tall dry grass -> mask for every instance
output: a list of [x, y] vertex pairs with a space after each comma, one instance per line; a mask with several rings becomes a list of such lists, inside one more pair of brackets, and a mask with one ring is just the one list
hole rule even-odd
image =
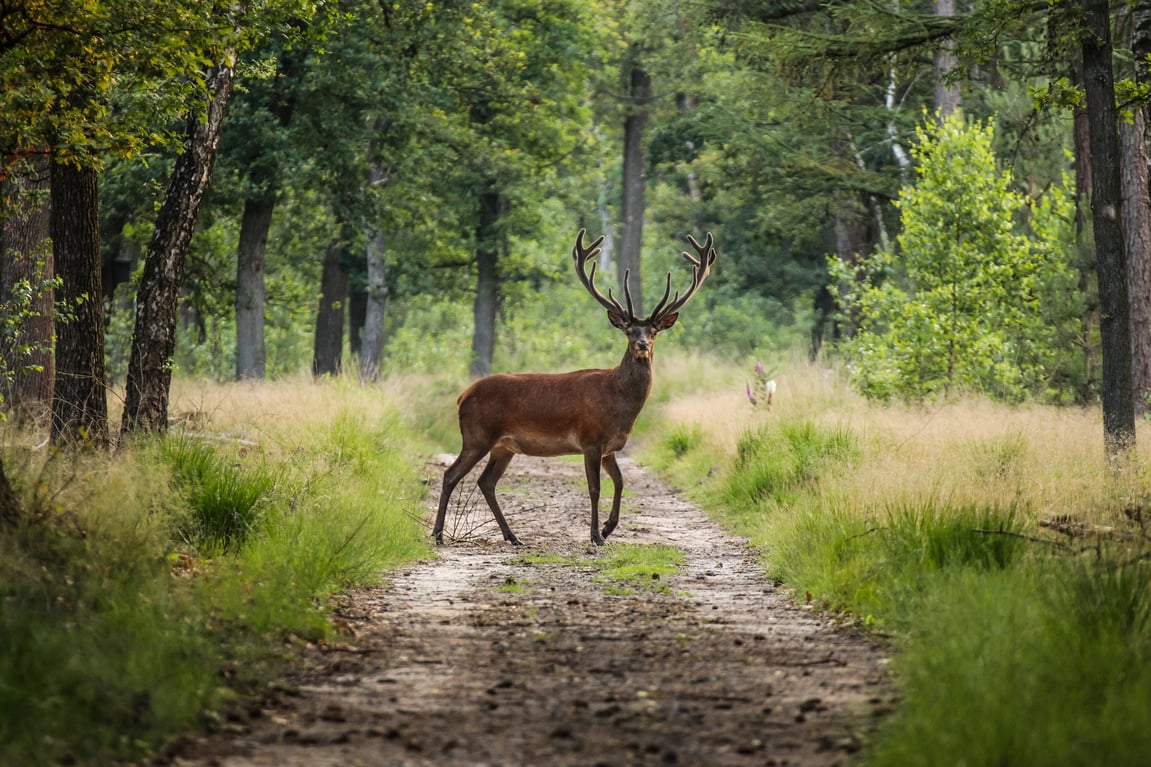
[[[1122, 465], [1108, 464], [1098, 408], [1012, 406], [971, 398], [930, 406], [872, 406], [845, 389], [842, 377], [799, 363], [782, 370], [773, 407], [753, 409], [715, 363], [704, 375], [722, 382], [716, 389], [683, 390], [651, 416], [644, 455], [705, 504], [716, 518], [760, 548], [766, 569], [799, 594], [810, 594], [815, 605], [837, 610], [891, 642], [899, 706], [859, 756], [862, 763], [882, 767], [949, 764], [1072, 765], [1144, 765], [1151, 750], [1151, 527], [1151, 431], [1139, 423], [1137, 448]], [[1083, 534], [1071, 537], [1041, 523], [1054, 522]]]

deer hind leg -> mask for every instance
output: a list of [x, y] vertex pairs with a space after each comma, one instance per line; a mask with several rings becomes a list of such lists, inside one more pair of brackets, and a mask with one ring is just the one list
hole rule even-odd
[[503, 448], [497, 447], [492, 449], [490, 458], [477, 483], [492, 512], [505, 540], [515, 545], [522, 545], [512, 532], [498, 504], [495, 494], [495, 487], [514, 456], [513, 452]]
[[444, 473], [443, 482], [433, 534], [437, 545], [443, 545], [443, 532], [448, 504], [452, 493], [459, 482], [478, 462], [487, 453], [487, 449], [471, 448], [465, 447], [455, 461]]
[[585, 453], [585, 469], [591, 506], [591, 540], [597, 545], [604, 546], [604, 539], [599, 530], [599, 507], [598, 509], [600, 490], [600, 468], [602, 456], [599, 452]]
[[610, 514], [602, 529], [602, 536], [605, 540], [618, 525], [622, 493], [623, 488], [622, 475], [614, 453], [603, 457], [601, 464], [613, 483], [613, 499]]

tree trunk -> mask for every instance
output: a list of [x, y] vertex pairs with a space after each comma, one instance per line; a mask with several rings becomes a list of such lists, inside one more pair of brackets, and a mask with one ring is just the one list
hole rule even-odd
[[1122, 158], [1120, 169], [1122, 189], [1122, 219], [1127, 263], [1127, 289], [1129, 300], [1132, 349], [1132, 374], [1133, 406], [1136, 416], [1141, 416], [1148, 411], [1148, 398], [1151, 394], [1151, 208], [1149, 204], [1148, 163], [1144, 134], [1144, 109], [1134, 109], [1132, 124], [1122, 121], [1119, 127]]
[[490, 374], [492, 370], [496, 330], [496, 320], [499, 296], [498, 270], [499, 240], [496, 231], [501, 211], [501, 197], [498, 192], [490, 189], [481, 195], [479, 220], [476, 232], [477, 246], [476, 255], [478, 270], [476, 296], [474, 306], [474, 325], [470, 374], [474, 377], [482, 377]]
[[[934, 56], [935, 88], [935, 100], [941, 121], [959, 111], [961, 107], [961, 97], [958, 83], [948, 82], [947, 77], [956, 67], [957, 61], [954, 51], [954, 40], [946, 40], [936, 50]], [[935, 16], [952, 18], [955, 14], [955, 0], [934, 0]]]
[[1127, 286], [1127, 269], [1120, 216], [1121, 194], [1118, 168], [1121, 162], [1113, 75], [1109, 4], [1104, 0], [1090, 0], [1086, 3], [1085, 28], [1082, 40], [1083, 74], [1089, 125], [1092, 180], [1092, 210], [1101, 315], [1102, 371], [1102, 397], [1105, 449], [1109, 458], [1114, 459], [1135, 447], [1135, 429], [1132, 391], [1130, 317]]
[[50, 218], [55, 266], [61, 282], [58, 299], [66, 307], [67, 319], [57, 322], [56, 379], [52, 403], [51, 438], [54, 444], [84, 444], [103, 448], [108, 443], [108, 418], [104, 361], [104, 324], [102, 301], [98, 211], [98, 177], [94, 168], [81, 169], [54, 161], [51, 166], [52, 209]]
[[349, 349], [352, 356], [357, 358], [362, 357], [363, 337], [366, 320], [368, 297], [366, 287], [366, 268], [357, 261], [353, 265], [349, 280], [349, 310], [348, 314], [349, 330]]
[[[624, 127], [624, 148], [621, 211], [623, 225], [617, 256], [617, 268], [620, 296], [629, 287], [625, 283], [629, 271], [631, 294], [637, 313], [643, 312], [641, 258], [644, 219], [646, 210], [645, 190], [646, 186], [644, 140], [651, 97], [651, 78], [638, 62], [634, 62], [630, 70], [629, 83], [630, 106]], [[633, 56], [638, 55], [633, 48]]]
[[378, 380], [381, 367], [383, 350], [386, 338], [384, 325], [388, 290], [385, 254], [385, 244], [382, 231], [377, 227], [372, 227], [367, 240], [367, 286], [360, 361], [360, 381], [371, 382]]
[[348, 293], [348, 272], [342, 258], [346, 250], [342, 235], [330, 243], [325, 256], [321, 278], [321, 292], [317, 314], [314, 344], [313, 375], [319, 377], [326, 375], [334, 376], [339, 374], [342, 368], [342, 355], [345, 315]]
[[235, 70], [230, 62], [212, 68], [206, 80], [206, 102], [203, 108], [193, 109], [189, 115], [184, 150], [177, 159], [145, 258], [144, 270], [138, 292], [121, 427], [121, 433], [162, 431], [167, 428], [172, 359], [175, 351], [179, 295], [183, 280], [185, 262], [195, 228], [199, 210], [210, 183], [218, 148], [220, 132], [226, 108], [231, 96]]
[[[1076, 395], [1077, 402], [1084, 405], [1094, 401], [1101, 364], [1099, 346], [1093, 342], [1094, 328], [1099, 327], [1099, 306], [1096, 279], [1095, 256], [1089, 233], [1090, 225], [1088, 214], [1092, 182], [1090, 148], [1090, 131], [1086, 108], [1077, 105], [1073, 110], [1073, 132], [1075, 187], [1075, 228], [1077, 255], [1078, 288], [1085, 301], [1080, 319], [1080, 334], [1085, 371], [1082, 383]], [[1081, 56], [1074, 56], [1069, 73], [1075, 85], [1082, 86], [1083, 80]]]
[[[50, 157], [45, 153], [32, 153], [11, 166], [14, 171], [0, 188], [0, 206], [4, 206], [0, 231], [0, 307], [8, 306], [28, 314], [17, 326], [0, 333], [0, 395], [5, 409], [19, 420], [26, 418], [35, 421], [48, 412], [52, 398], [54, 374], [53, 346], [54, 324], [54, 292], [50, 285], [54, 275], [50, 235]], [[13, 289], [22, 281], [32, 287], [30, 304], [17, 299]]]
[[23, 509], [19, 497], [12, 486], [5, 472], [2, 459], [0, 459], [0, 525], [9, 529], [17, 527], [23, 518]]
[[237, 343], [236, 380], [265, 379], [266, 369], [264, 330], [264, 310], [266, 293], [264, 264], [268, 234], [276, 202], [273, 195], [246, 201], [242, 217], [237, 262], [236, 323]]
[[[1151, 135], [1148, 123], [1148, 109], [1145, 105], [1137, 113], [1141, 129], [1132, 139], [1142, 143], [1140, 156], [1125, 154], [1124, 171], [1139, 175], [1139, 180], [1130, 182], [1138, 185], [1138, 198], [1141, 203], [1137, 208], [1144, 217], [1144, 222], [1139, 225], [1139, 236], [1144, 240], [1138, 249], [1128, 245], [1129, 295], [1132, 301], [1133, 381], [1136, 415], [1146, 415], [1151, 409], [1148, 398], [1151, 393], [1151, 308], [1148, 304], [1151, 300], [1151, 213], [1148, 208], [1149, 200], [1148, 158], [1151, 154]], [[1131, 6], [1131, 46], [1133, 53], [1135, 81], [1142, 86], [1151, 86], [1151, 68], [1147, 62], [1151, 52], [1151, 0], [1136, 0]], [[1136, 192], [1134, 188], [1124, 195], [1125, 200]], [[1141, 163], [1136, 167], [1127, 168], [1129, 163]]]

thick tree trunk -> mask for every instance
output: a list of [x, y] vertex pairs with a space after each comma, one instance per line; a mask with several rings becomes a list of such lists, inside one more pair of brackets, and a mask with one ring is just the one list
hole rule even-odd
[[61, 282], [58, 299], [66, 308], [68, 318], [57, 323], [56, 378], [52, 403], [51, 438], [54, 444], [82, 444], [103, 447], [108, 443], [108, 418], [104, 361], [104, 323], [102, 301], [98, 214], [98, 178], [95, 169], [80, 169], [53, 161], [51, 169], [51, 229], [56, 270]]
[[476, 233], [477, 287], [474, 309], [474, 325], [470, 374], [475, 377], [490, 375], [492, 369], [496, 330], [496, 321], [499, 297], [498, 265], [499, 241], [496, 231], [501, 211], [501, 198], [498, 192], [490, 189], [481, 195], [479, 220]]
[[[52, 397], [54, 374], [53, 346], [54, 324], [54, 292], [49, 284], [54, 275], [50, 235], [50, 157], [45, 153], [33, 153], [13, 164], [7, 182], [0, 186], [0, 261], [0, 307], [9, 306], [28, 314], [18, 327], [0, 332], [0, 392], [5, 410], [19, 419], [37, 420], [48, 412]], [[26, 282], [32, 289], [30, 302], [26, 307], [14, 292], [15, 285]]]
[[643, 312], [641, 258], [644, 219], [646, 211], [646, 165], [644, 141], [651, 97], [651, 79], [647, 73], [637, 61], [632, 65], [629, 78], [630, 109], [625, 121], [621, 212], [622, 220], [622, 231], [617, 254], [617, 267], [620, 296], [626, 289], [625, 280], [630, 271], [630, 288], [636, 311]]
[[1109, 4], [1104, 0], [1090, 0], [1086, 3], [1085, 30], [1082, 40], [1083, 74], [1090, 134], [1092, 185], [1092, 210], [1101, 315], [1102, 369], [1102, 397], [1105, 450], [1112, 460], [1135, 447], [1135, 430], [1132, 388], [1130, 318], [1127, 284], [1127, 269], [1121, 223], [1120, 157], [1117, 113], [1113, 78]]
[[121, 429], [121, 433], [162, 431], [167, 428], [172, 359], [175, 352], [179, 294], [183, 282], [184, 266], [201, 205], [211, 181], [225, 111], [231, 96], [235, 70], [230, 63], [213, 68], [206, 79], [206, 104], [189, 115], [184, 150], [177, 159], [145, 258], [144, 270], [138, 291]]
[[237, 262], [236, 323], [237, 343], [236, 380], [264, 379], [266, 371], [264, 328], [264, 311], [266, 295], [265, 278], [265, 257], [268, 235], [276, 202], [274, 196], [246, 200], [242, 217]]
[[1133, 405], [1136, 417], [1148, 412], [1148, 399], [1151, 395], [1151, 207], [1149, 203], [1148, 170], [1146, 146], [1144, 142], [1144, 109], [1135, 109], [1133, 123], [1122, 121], [1120, 125], [1122, 204], [1122, 216], [1127, 264], [1127, 289], [1129, 298], [1132, 351], [1132, 375]]
[[316, 322], [313, 363], [313, 376], [338, 375], [342, 368], [342, 356], [345, 316], [348, 293], [348, 273], [343, 257], [347, 247], [342, 237], [338, 237], [328, 247], [322, 268], [320, 296]]
[[[1124, 171], [1138, 176], [1138, 180], [1131, 179], [1130, 183], [1135, 184], [1124, 196], [1139, 194], [1137, 210], [1145, 219], [1138, 227], [1139, 236], [1143, 241], [1141, 246], [1133, 248], [1128, 235], [1128, 269], [1131, 282], [1127, 289], [1132, 301], [1133, 376], [1136, 415], [1146, 415], [1151, 409], [1147, 399], [1151, 394], [1151, 308], [1148, 304], [1151, 300], [1151, 212], [1149, 205], [1148, 159], [1151, 154], [1151, 128], [1148, 124], [1148, 106], [1137, 111], [1137, 123], [1141, 128], [1131, 139], [1142, 144], [1139, 156], [1125, 152]], [[1148, 62], [1151, 51], [1151, 0], [1137, 0], [1131, 4], [1131, 44], [1136, 82], [1145, 87], [1151, 85], [1151, 67]], [[1128, 168], [1128, 164], [1140, 163], [1134, 167]]]
[[360, 362], [360, 381], [371, 382], [378, 380], [382, 362], [382, 356], [386, 338], [384, 325], [388, 292], [385, 253], [385, 244], [383, 234], [379, 227], [374, 227], [369, 233], [367, 241], [367, 285]]

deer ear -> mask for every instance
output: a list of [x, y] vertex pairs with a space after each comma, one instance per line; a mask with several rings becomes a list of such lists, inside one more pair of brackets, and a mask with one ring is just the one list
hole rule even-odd
[[673, 326], [678, 318], [678, 313], [671, 313], [659, 319], [655, 325], [655, 329], [658, 331], [663, 331]]
[[628, 324], [624, 318], [620, 313], [613, 310], [608, 310], [607, 314], [612, 325], [621, 330], [626, 330]]

